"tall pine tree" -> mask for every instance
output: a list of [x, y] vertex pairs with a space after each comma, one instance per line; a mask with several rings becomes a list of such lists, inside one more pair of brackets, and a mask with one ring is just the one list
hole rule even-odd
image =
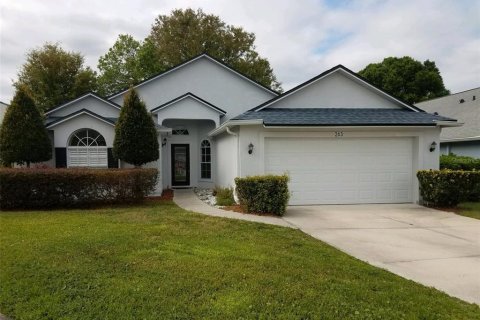
[[22, 164], [26, 164], [28, 168], [31, 163], [46, 161], [52, 158], [52, 146], [41, 115], [38, 110], [26, 87], [22, 85], [18, 86], [14, 97], [5, 115], [0, 131], [0, 157], [5, 165], [9, 166], [15, 163]]
[[113, 147], [113, 153], [116, 158], [124, 161], [138, 167], [149, 162], [159, 159], [159, 147], [156, 129], [154, 122], [151, 116], [147, 111], [145, 104], [141, 101], [137, 93], [131, 88], [125, 96], [124, 103], [118, 121], [115, 127], [115, 135]]

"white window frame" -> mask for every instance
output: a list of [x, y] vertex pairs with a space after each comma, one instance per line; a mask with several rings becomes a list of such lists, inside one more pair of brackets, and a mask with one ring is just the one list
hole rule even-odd
[[[199, 161], [200, 165], [199, 167], [200, 179], [202, 181], [212, 181], [213, 166], [212, 161], [213, 163], [212, 142], [208, 139], [202, 139], [200, 142], [200, 157]], [[205, 141], [208, 142], [209, 146], [208, 144], [208, 149], [210, 149], [210, 161], [203, 161], [203, 152], [207, 147], [204, 147], [203, 144]], [[204, 164], [209, 164], [210, 166], [210, 173], [208, 178], [203, 177], [202, 174], [202, 165]]]
[[[87, 128], [83, 128], [74, 132], [69, 138], [67, 148], [67, 167], [72, 168], [79, 168], [83, 167], [94, 168], [108, 168], [108, 150], [105, 139], [98, 131]], [[82, 138], [77, 135], [81, 132], [86, 130], [86, 136]], [[78, 140], [76, 145], [71, 145], [72, 141], [75, 136]], [[98, 144], [97, 140], [101, 137], [104, 143]], [[89, 136], [89, 134], [94, 134], [95, 138], [91, 140], [88, 138], [94, 138]]]

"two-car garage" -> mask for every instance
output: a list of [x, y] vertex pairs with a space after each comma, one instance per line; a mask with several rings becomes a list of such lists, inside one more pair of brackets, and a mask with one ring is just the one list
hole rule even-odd
[[413, 138], [302, 138], [270, 137], [265, 139], [264, 147], [265, 173], [281, 173], [288, 172], [290, 177], [291, 205], [318, 204], [394, 203], [403, 203], [412, 202], [414, 173], [413, 168]]

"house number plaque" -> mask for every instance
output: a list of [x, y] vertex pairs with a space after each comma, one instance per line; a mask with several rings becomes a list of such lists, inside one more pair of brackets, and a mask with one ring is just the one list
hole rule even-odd
[[337, 137], [342, 137], [344, 136], [344, 132], [342, 131], [336, 131], [335, 133], [334, 131], [334, 136]]

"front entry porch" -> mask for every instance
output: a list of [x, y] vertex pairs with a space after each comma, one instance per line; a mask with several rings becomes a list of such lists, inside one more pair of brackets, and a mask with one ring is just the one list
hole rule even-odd
[[162, 121], [161, 125], [165, 127], [171, 128], [171, 133], [166, 133], [161, 136], [162, 146], [162, 151], [161, 155], [162, 159], [162, 181], [164, 188], [177, 188], [200, 187], [213, 188], [215, 184], [215, 172], [214, 168], [215, 158], [214, 146], [207, 133], [214, 129], [216, 125], [214, 121], [208, 120], [174, 119], [166, 119]]

